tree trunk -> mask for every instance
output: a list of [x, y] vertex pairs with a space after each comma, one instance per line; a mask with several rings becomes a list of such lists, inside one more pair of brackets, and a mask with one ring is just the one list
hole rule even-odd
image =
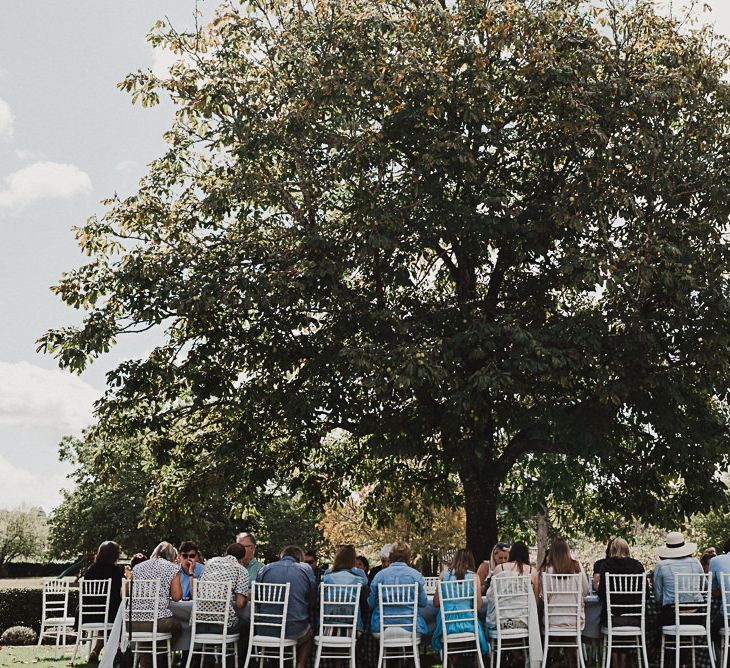
[[473, 554], [477, 564], [484, 560], [488, 560], [492, 549], [497, 540], [498, 531], [496, 510], [497, 506], [498, 484], [486, 475], [480, 475], [480, 471], [476, 466], [462, 471], [460, 477], [464, 488], [466, 519], [466, 539], [467, 547]]
[[542, 563], [549, 545], [550, 533], [550, 529], [551, 523], [546, 509], [544, 513], [539, 514], [535, 517], [537, 546], [537, 567], [539, 568]]

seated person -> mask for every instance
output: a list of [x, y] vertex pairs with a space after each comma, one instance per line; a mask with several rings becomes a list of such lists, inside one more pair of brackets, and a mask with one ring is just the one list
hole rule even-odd
[[[669, 532], [666, 537], [666, 545], [655, 549], [660, 559], [655, 569], [653, 579], [655, 600], [660, 609], [658, 617], [658, 641], [661, 642], [662, 627], [674, 625], [676, 620], [674, 607], [675, 597], [674, 575], [679, 574], [704, 574], [704, 570], [698, 560], [692, 556], [697, 550], [697, 544], [686, 542], [681, 532]], [[688, 617], [684, 619], [680, 618], [680, 623], [696, 624], [696, 618]], [[701, 600], [701, 596], [698, 591], [697, 600]]]
[[[314, 573], [310, 567], [302, 562], [304, 557], [302, 549], [297, 546], [287, 546], [280, 552], [280, 560], [266, 565], [260, 570], [256, 578], [256, 583], [281, 584], [290, 583], [289, 598], [286, 621], [285, 638], [297, 640], [297, 668], [305, 668], [312, 648], [313, 640], [311, 621], [317, 600], [316, 582]], [[254, 630], [256, 635], [273, 635], [279, 632], [272, 627], [263, 626]], [[261, 605], [262, 612], [266, 613], [265, 606]]]
[[[361, 588], [360, 592], [361, 596], [366, 596], [368, 585], [367, 577], [363, 571], [355, 566], [356, 558], [356, 553], [353, 545], [341, 545], [337, 552], [332, 567], [324, 573], [322, 580], [324, 584], [345, 585], [353, 585], [360, 584]], [[358, 608], [357, 630], [361, 632], [364, 630], [360, 608]], [[324, 614], [331, 614], [326, 609]]]
[[[108, 618], [104, 621], [102, 613], [84, 615], [84, 623], [102, 623], [106, 621], [113, 623], [121, 602], [121, 588], [124, 575], [124, 570], [116, 563], [120, 554], [120, 547], [115, 541], [105, 541], [99, 547], [94, 561], [84, 574], [84, 580], [111, 580], [110, 587]], [[89, 663], [96, 663], [104, 645], [104, 641], [101, 637], [96, 642], [89, 656]], [[93, 603], [104, 605], [104, 599], [100, 598]]]
[[[410, 560], [410, 546], [404, 542], [396, 542], [391, 548], [388, 559], [389, 563], [388, 567], [383, 569], [376, 574], [371, 583], [371, 588], [368, 600], [369, 607], [372, 611], [371, 622], [371, 631], [375, 634], [380, 633], [381, 625], [378, 593], [381, 585], [402, 584], [418, 584], [415, 604], [420, 608], [427, 607], [428, 599], [425, 590], [425, 582], [421, 573], [408, 565]], [[417, 614], [417, 633], [421, 635], [428, 635], [428, 625], [422, 614]], [[411, 630], [406, 618], [402, 627], [409, 631]], [[389, 605], [384, 606], [386, 614], [390, 614]]]
[[[211, 582], [231, 583], [232, 599], [230, 603], [231, 607], [229, 615], [227, 633], [232, 634], [239, 632], [243, 624], [236, 611], [245, 608], [249, 594], [249, 577], [248, 572], [243, 563], [246, 556], [246, 548], [237, 542], [229, 545], [224, 556], [212, 558], [207, 562], [200, 578], [200, 583]], [[203, 622], [198, 627], [200, 633], [222, 633], [221, 624]], [[202, 602], [199, 608], [199, 613], [204, 613], [210, 604]]]
[[[169, 606], [170, 600], [180, 601], [182, 596], [177, 559], [177, 551], [173, 545], [163, 541], [155, 549], [148, 560], [143, 561], [135, 565], [132, 570], [132, 587], [135, 580], [156, 580], [160, 582], [157, 627], [158, 632], [165, 633], [172, 633], [173, 641], [181, 634], [181, 626], [179, 621], [174, 618]], [[134, 587], [132, 590], [132, 631], [151, 632], [153, 629], [153, 609], [142, 609], [134, 603]]]
[[200, 578], [204, 568], [203, 564], [198, 562], [198, 558], [200, 555], [197, 545], [192, 541], [184, 541], [180, 546], [178, 554], [178, 561], [180, 565], [179, 579], [182, 591], [182, 600], [187, 601], [191, 600], [194, 592], [194, 581]]

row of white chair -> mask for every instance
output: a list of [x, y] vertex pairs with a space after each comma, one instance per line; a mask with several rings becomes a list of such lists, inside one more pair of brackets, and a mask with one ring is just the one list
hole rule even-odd
[[[634, 649], [647, 668], [645, 603], [646, 591], [645, 575], [607, 575], [608, 622], [602, 630], [606, 637], [603, 656], [605, 667], [609, 668], [614, 649]], [[713, 667], [715, 663], [710, 633], [711, 579], [705, 574], [676, 574], [675, 579], [675, 624], [662, 628], [662, 668], [666, 649], [674, 652], [677, 667], [681, 649], [697, 650], [707, 648]], [[576, 649], [580, 665], [584, 666], [581, 644], [581, 575], [543, 574], [545, 641], [543, 660], [545, 666], [550, 648], [563, 647]], [[316, 638], [316, 665], [323, 658], [349, 658], [354, 667], [359, 585], [323, 585], [320, 600], [320, 631]], [[294, 660], [296, 643], [284, 637], [289, 586], [254, 583], [251, 633], [246, 664], [253, 658], [278, 657], [282, 666], [285, 660]], [[411, 657], [418, 664], [417, 605], [417, 585], [381, 585], [379, 603], [383, 630], [379, 635], [379, 667], [386, 659]], [[499, 668], [502, 651], [529, 650], [528, 616], [530, 577], [526, 576], [494, 578], [496, 627], [488, 633], [496, 645], [492, 654]], [[462, 601], [458, 610], [442, 613], [445, 662], [448, 654], [475, 652], [482, 664], [478, 645], [476, 592], [471, 581], [439, 582], [441, 601]], [[230, 585], [198, 581], [193, 605], [191, 659], [193, 654], [237, 655], [237, 635], [196, 633], [199, 605], [205, 601], [209, 610], [220, 610], [218, 622], [214, 613], [206, 612], [204, 621], [227, 625], [230, 606], [221, 603], [230, 600]], [[79, 629], [72, 658], [72, 663], [82, 643], [100, 638], [106, 641], [113, 621], [108, 619], [110, 580], [81, 580]], [[65, 644], [67, 634], [74, 634], [75, 619], [68, 614], [69, 582], [62, 580], [50, 580], [43, 584], [43, 612], [39, 646], [44, 638], [55, 637], [57, 644]], [[171, 635], [157, 632], [156, 624], [149, 633], [133, 632], [135, 652], [150, 651], [156, 667], [157, 642], [163, 642], [169, 655]], [[723, 663], [726, 667], [730, 644], [730, 574], [721, 574], [724, 627], [721, 631]], [[147, 599], [152, 618], [157, 619], [158, 592], [153, 581], [135, 581], [134, 601]], [[457, 612], [460, 620], [474, 619], [474, 633], [448, 634], [447, 623], [452, 623]], [[617, 614], [633, 619], [630, 625], [613, 625]], [[206, 650], [207, 646], [221, 644], [221, 650]], [[268, 627], [267, 634], [255, 633], [263, 627]], [[512, 620], [508, 629], [503, 622]]]

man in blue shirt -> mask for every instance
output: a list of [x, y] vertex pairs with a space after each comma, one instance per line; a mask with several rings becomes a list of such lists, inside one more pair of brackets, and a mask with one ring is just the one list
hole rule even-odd
[[[716, 640], [720, 629], [724, 628], [724, 612], [722, 603], [721, 586], [721, 574], [730, 574], [730, 539], [727, 539], [723, 547], [724, 554], [717, 555], [710, 560], [709, 565], [709, 569], [712, 579], [713, 598], [712, 621], [712, 630], [713, 636]], [[730, 611], [730, 583], [726, 577], [727, 598], [727, 606]]]
[[[311, 652], [313, 637], [311, 622], [317, 599], [316, 579], [311, 568], [303, 562], [303, 550], [297, 546], [286, 546], [281, 552], [279, 561], [265, 565], [258, 573], [255, 583], [280, 584], [290, 583], [286, 623], [285, 638], [297, 640], [297, 668], [304, 668]], [[254, 633], [264, 635], [278, 635], [278, 630], [271, 627], [257, 625]], [[280, 612], [280, 607], [272, 605], [270, 610], [262, 604], [261, 611], [268, 614]], [[255, 614], [259, 612], [257, 607]]]
[[[378, 572], [372, 580], [368, 604], [372, 610], [371, 629], [373, 633], [379, 633], [381, 629], [381, 624], [379, 604], [379, 589], [381, 585], [406, 584], [417, 584], [417, 607], [422, 608], [428, 605], [428, 600], [425, 590], [425, 582], [421, 573], [408, 565], [410, 560], [410, 546], [404, 542], [397, 542], [391, 548], [389, 556], [389, 566]], [[419, 635], [428, 635], [428, 624], [421, 614], [417, 614], [417, 631]], [[387, 615], [404, 610], [401, 606], [395, 607], [385, 604], [383, 612]], [[402, 627], [410, 632], [411, 628], [408, 619], [404, 618]], [[398, 619], [388, 619], [388, 626], [397, 625]]]
[[204, 568], [203, 564], [197, 562], [198, 553], [199, 553], [197, 544], [192, 541], [185, 541], [179, 546], [178, 557], [180, 565], [180, 582], [182, 589], [182, 600], [188, 601], [192, 599], [193, 584], [194, 580], [200, 578]]

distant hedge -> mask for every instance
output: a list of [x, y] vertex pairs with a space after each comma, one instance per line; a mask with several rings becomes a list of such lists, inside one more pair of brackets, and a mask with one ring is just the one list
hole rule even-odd
[[52, 577], [60, 575], [66, 569], [72, 565], [72, 563], [50, 563], [46, 562], [42, 563], [26, 562], [11, 562], [4, 565], [3, 571], [3, 576], [9, 578], [44, 577]]
[[[35, 588], [0, 588], [0, 635], [5, 629], [15, 626], [29, 626], [39, 633], [42, 614], [42, 590]], [[69, 596], [69, 616], [74, 616], [78, 605], [78, 589], [71, 589]]]

